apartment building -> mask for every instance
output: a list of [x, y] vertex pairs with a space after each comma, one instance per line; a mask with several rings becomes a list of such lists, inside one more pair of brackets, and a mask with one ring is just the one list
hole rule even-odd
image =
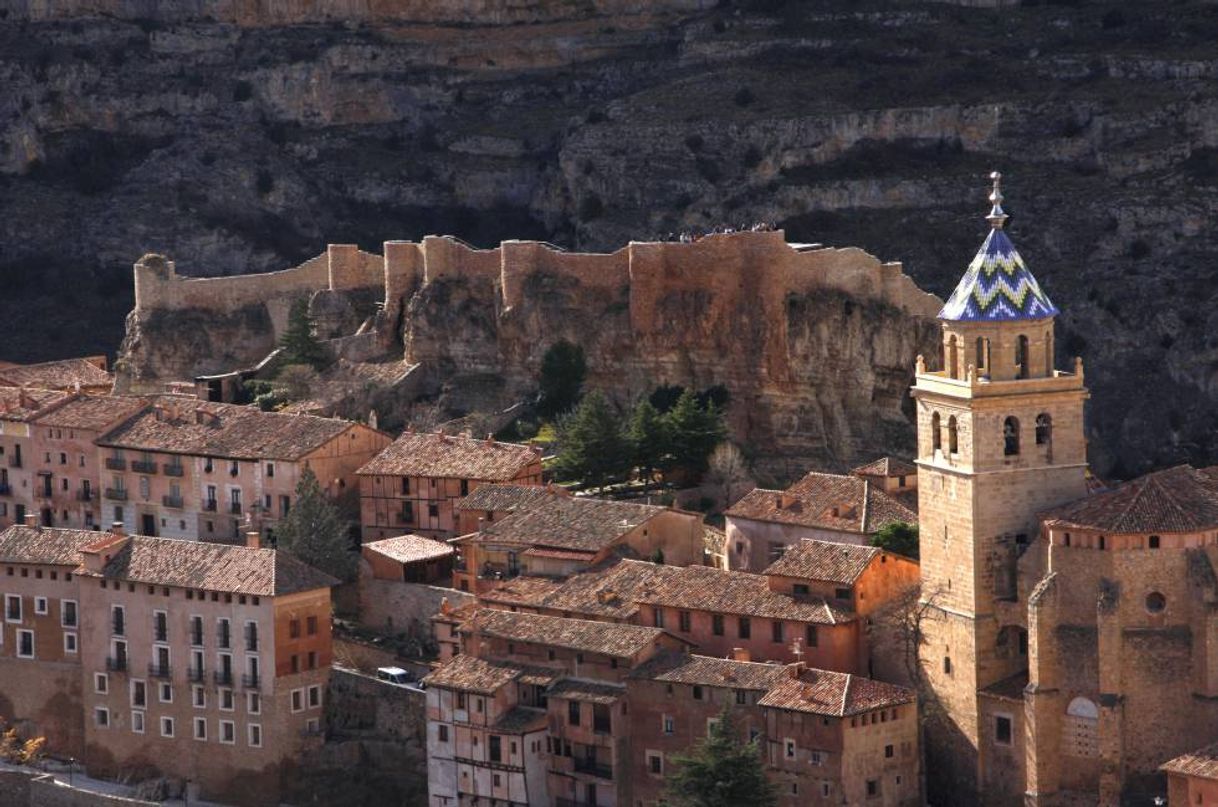
[[524, 445], [448, 435], [441, 433], [419, 433], [408, 431], [359, 470], [361, 520], [364, 542], [395, 536], [408, 532], [446, 540], [457, 535], [457, 516], [454, 504], [483, 485], [509, 482], [519, 485], [540, 485], [542, 481], [542, 464], [539, 450]]
[[102, 434], [145, 408], [149, 404], [141, 398], [102, 395], [90, 396], [73, 396], [46, 412], [33, 417], [30, 422], [31, 449], [28, 456], [33, 482], [28, 503], [31, 512], [37, 512], [41, 525], [94, 530], [102, 523], [100, 480], [102, 476], [100, 458], [94, 441]]
[[428, 677], [429, 806], [438, 807], [479, 804], [625, 807], [661, 804], [674, 757], [704, 737], [725, 707], [731, 709], [743, 740], [754, 740], [783, 805], [829, 804], [919, 805], [920, 771], [915, 696], [911, 690], [847, 674], [813, 669], [803, 664], [763, 664], [690, 654], [690, 644], [662, 628], [482, 609], [461, 624], [459, 653]]
[[32, 523], [0, 532], [0, 583], [7, 609], [0, 663], [18, 673], [0, 678], [0, 717], [25, 721], [32, 730], [47, 733], [51, 752], [71, 754], [83, 762], [90, 775], [106, 777], [162, 775], [198, 783], [204, 798], [240, 804], [278, 804], [283, 775], [305, 750], [322, 742], [324, 696], [331, 660], [330, 588], [336, 581], [285, 554], [259, 547], [256, 533], [249, 536], [249, 546], [220, 545], [111, 532], [45, 528]]
[[34, 447], [31, 421], [40, 414], [45, 414], [69, 399], [69, 394], [64, 392], [0, 386], [0, 527], [24, 523], [26, 514], [33, 511], [32, 503], [37, 484], [33, 468]]
[[289, 513], [303, 469], [311, 469], [328, 495], [336, 499], [357, 489], [356, 471], [390, 442], [388, 435], [358, 423], [337, 419], [263, 412], [255, 408], [200, 401], [187, 395], [150, 396], [148, 408], [97, 438], [102, 466], [102, 516], [106, 523], [122, 522], [126, 530], [152, 536], [240, 541], [244, 532], [251, 528], [260, 532], [266, 541], [273, 542], [275, 524]]

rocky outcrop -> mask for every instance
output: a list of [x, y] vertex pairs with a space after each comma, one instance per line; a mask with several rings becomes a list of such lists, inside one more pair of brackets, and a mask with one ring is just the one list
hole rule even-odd
[[945, 297], [983, 237], [984, 174], [996, 167], [1005, 172], [1011, 237], [1061, 310], [1059, 364], [1081, 353], [1093, 391], [1088, 424], [1092, 462], [1100, 473], [1126, 476], [1169, 461], [1218, 462], [1218, 326], [1212, 267], [1218, 248], [1218, 88], [1212, 48], [1218, 21], [1205, 3], [1180, 3], [1163, 15], [1148, 3], [1029, 3], [995, 10], [916, 0], [894, 4], [735, 2], [506, 2], [384, 3], [371, 0], [152, 3], [141, 0], [16, 0], [0, 10], [0, 314], [10, 326], [5, 358], [37, 359], [114, 349], [131, 303], [130, 263], [146, 250], [170, 253], [190, 274], [210, 276], [263, 272], [302, 262], [327, 241], [350, 241], [375, 251], [384, 239], [445, 231], [486, 246], [507, 238], [541, 238], [575, 249], [608, 249], [634, 239], [764, 220], [781, 224], [792, 239], [856, 246], [901, 262], [922, 287]]

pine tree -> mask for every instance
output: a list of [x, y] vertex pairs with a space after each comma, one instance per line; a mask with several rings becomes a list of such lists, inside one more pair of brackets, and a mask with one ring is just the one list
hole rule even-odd
[[560, 339], [552, 345], [543, 356], [539, 379], [540, 397], [537, 408], [542, 417], [553, 418], [568, 411], [579, 401], [586, 372], [586, 363], [583, 348], [564, 339]]
[[591, 486], [601, 486], [611, 477], [623, 475], [630, 467], [630, 445], [622, 433], [620, 419], [603, 395], [598, 390], [587, 395], [576, 409], [560, 421], [558, 427], [559, 452], [557, 458], [558, 469], [569, 478], [579, 479]]
[[290, 553], [303, 562], [345, 581], [353, 579], [357, 568], [357, 555], [350, 550], [347, 525], [342, 520], [336, 507], [328, 501], [314, 473], [306, 467], [296, 488], [296, 500], [289, 514], [280, 524], [276, 533], [278, 549]]
[[317, 369], [322, 369], [329, 363], [329, 357], [326, 349], [312, 332], [312, 321], [308, 309], [308, 301], [302, 298], [295, 300], [290, 309], [287, 328], [280, 338], [279, 346], [283, 352], [281, 363], [285, 365], [305, 364]]
[[706, 471], [708, 458], [714, 449], [726, 436], [726, 428], [718, 409], [711, 401], [704, 408], [699, 405], [696, 393], [686, 390], [665, 418], [668, 427], [674, 464], [697, 476]]
[[726, 703], [718, 721], [711, 726], [707, 736], [684, 754], [673, 757], [674, 770], [667, 778], [665, 800], [674, 807], [772, 807], [777, 804], [774, 787], [766, 777], [757, 741], [742, 741], [732, 712]]
[[646, 486], [650, 485], [655, 471], [663, 466], [669, 454], [669, 437], [666, 422], [657, 410], [648, 399], [641, 399], [632, 411], [626, 434], [631, 447], [633, 464], [637, 467]]

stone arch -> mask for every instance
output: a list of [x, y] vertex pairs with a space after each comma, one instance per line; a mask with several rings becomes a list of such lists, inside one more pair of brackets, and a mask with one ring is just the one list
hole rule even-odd
[[958, 427], [956, 418], [953, 414], [948, 421], [948, 433], [949, 453], [953, 454], [958, 453]]
[[932, 443], [932, 451], [940, 451], [942, 447], [941, 420], [941, 416], [938, 412], [934, 412], [931, 421]]
[[1037, 415], [1035, 425], [1035, 441], [1037, 445], [1050, 445], [1052, 440], [1052, 418], [1049, 413], [1044, 412]]
[[1086, 697], [1078, 696], [1071, 700], [1066, 711], [1066, 716], [1062, 726], [1062, 753], [1067, 756], [1087, 758], [1099, 758], [1098, 723], [1099, 713], [1096, 704]]

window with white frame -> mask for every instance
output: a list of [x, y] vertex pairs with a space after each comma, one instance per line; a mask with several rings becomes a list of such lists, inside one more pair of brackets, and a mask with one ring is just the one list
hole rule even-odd
[[254, 747], [262, 747], [262, 732], [260, 724], [248, 724], [247, 729], [247, 738], [249, 746]]
[[64, 649], [65, 654], [76, 654], [78, 651], [78, 641], [77, 634], [73, 632], [63, 633]]
[[320, 733], [320, 720], [317, 718], [311, 718], [306, 721], [306, 732], [310, 734], [316, 734]]
[[656, 776], [663, 776], [663, 754], [658, 751], [650, 751], [646, 751], [647, 767], [649, 774]]
[[132, 732], [139, 734], [145, 733], [145, 712], [140, 710], [133, 710], [131, 713], [131, 728]]
[[173, 703], [173, 694], [172, 685], [168, 683], [161, 683], [159, 687], [159, 701], [165, 703]]
[[95, 673], [94, 678], [95, 694], [108, 694], [108, 675], [104, 673]]
[[147, 689], [145, 681], [139, 680], [132, 680], [130, 683], [130, 699], [132, 707], [143, 708], [147, 706]]
[[12, 623], [20, 623], [22, 620], [22, 598], [18, 595], [5, 595], [5, 621]]
[[256, 692], [247, 692], [247, 713], [253, 715], [257, 715], [261, 713], [261, 702], [260, 693]]
[[666, 714], [662, 716], [662, 725], [663, 733], [669, 735], [673, 734], [675, 729], [675, 722], [672, 715]]
[[790, 739], [786, 739], [784, 743], [785, 753], [786, 758], [793, 759], [796, 757], [796, 744], [794, 740]]
[[17, 630], [17, 658], [30, 659], [35, 658], [34, 632], [30, 630]]
[[77, 627], [78, 619], [78, 605], [76, 601], [72, 600], [60, 600], [60, 623], [62, 627]]
[[308, 697], [308, 707], [312, 708], [321, 707], [321, 689], [319, 685], [313, 685], [308, 687], [307, 693]]
[[201, 685], [192, 685], [192, 703], [195, 708], [206, 708], [206, 689]]
[[219, 722], [220, 732], [219, 739], [222, 744], [235, 744], [235, 723], [230, 720], [222, 720]]
[[234, 694], [232, 688], [221, 688], [219, 691], [219, 708], [223, 711], [234, 711]]
[[825, 755], [823, 751], [817, 750], [812, 750], [810, 753], [810, 764], [818, 766], [821, 766], [825, 764]]
[[291, 712], [296, 713], [304, 710], [303, 701], [304, 689], [295, 689], [291, 691]]
[[36, 615], [47, 615], [49, 612], [49, 605], [47, 597], [37, 596], [34, 599], [34, 607]]
[[207, 737], [207, 723], [206, 718], [200, 717], [193, 718], [193, 739], [201, 741], [206, 741]]
[[175, 727], [174, 718], [170, 717], [162, 717], [160, 720], [160, 728], [161, 736], [171, 738], [175, 736]]
[[99, 728], [108, 728], [110, 725], [110, 716], [108, 708], [104, 707], [96, 707], [94, 713], [95, 725]]

